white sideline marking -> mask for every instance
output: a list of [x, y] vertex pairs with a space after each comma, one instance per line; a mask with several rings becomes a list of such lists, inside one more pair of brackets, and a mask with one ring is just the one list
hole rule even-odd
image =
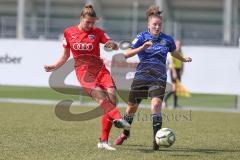
[[[32, 104], [49, 105], [55, 105], [61, 101], [62, 100], [52, 100], [34, 99], [27, 99], [9, 98], [0, 98], [0, 103], [17, 103]], [[176, 109], [183, 110], [188, 110], [199, 111], [216, 112], [227, 112], [240, 113], [240, 110], [239, 110], [235, 108], [227, 108], [229, 109], [221, 108], [215, 108], [199, 107], [201, 106], [196, 107], [184, 106]], [[72, 105], [76, 106], [77, 105], [82, 105], [86, 106], [95, 107], [97, 106], [97, 104], [93, 102], [85, 102], [81, 103], [81, 102], [74, 101]], [[140, 104], [139, 108], [149, 108], [150, 110], [150, 104]], [[122, 108], [122, 107], [126, 108], [127, 104], [123, 103], [119, 103], [118, 106], [118, 107]], [[172, 107], [168, 107], [167, 109], [172, 109]]]

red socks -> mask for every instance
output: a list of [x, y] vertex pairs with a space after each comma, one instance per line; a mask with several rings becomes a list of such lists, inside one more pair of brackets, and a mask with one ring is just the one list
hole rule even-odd
[[102, 122], [102, 130], [101, 141], [108, 141], [109, 134], [112, 126], [112, 121], [116, 119], [121, 119], [122, 117], [119, 110], [117, 109], [115, 105], [114, 105], [108, 100], [104, 100], [102, 104], [99, 106], [101, 107], [103, 111]]
[[102, 130], [101, 141], [107, 141], [108, 143], [108, 139], [109, 135], [112, 125], [112, 119], [106, 114], [102, 116]]
[[110, 101], [106, 99], [107, 100], [104, 100], [100, 106], [101, 107], [103, 111], [103, 115], [107, 114], [110, 118], [114, 120], [117, 119], [121, 119], [122, 117], [119, 110], [117, 109], [115, 105], [113, 105]]

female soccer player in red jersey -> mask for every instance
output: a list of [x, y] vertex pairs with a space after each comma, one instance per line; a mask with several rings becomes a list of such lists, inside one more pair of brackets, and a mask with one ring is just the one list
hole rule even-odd
[[64, 39], [63, 41], [64, 53], [56, 63], [52, 65], [45, 65], [44, 69], [48, 72], [51, 72], [57, 69], [66, 63], [70, 55], [70, 51], [72, 52], [75, 63], [75, 72], [78, 79], [81, 85], [87, 93], [90, 96], [99, 104], [103, 111], [102, 122], [102, 133], [98, 147], [109, 150], [116, 150], [112, 147], [108, 144], [108, 139], [111, 128], [113, 123], [117, 128], [123, 128], [128, 130], [130, 126], [122, 117], [119, 111], [116, 107], [116, 99], [115, 94], [116, 90], [115, 85], [113, 80], [100, 57], [100, 43], [104, 43], [106, 48], [110, 48], [116, 50], [118, 49], [118, 45], [109, 39], [106, 35], [103, 30], [94, 26], [96, 21], [98, 19], [92, 5], [85, 5], [81, 12], [80, 19], [81, 20], [79, 24], [75, 26], [72, 26], [64, 30]]

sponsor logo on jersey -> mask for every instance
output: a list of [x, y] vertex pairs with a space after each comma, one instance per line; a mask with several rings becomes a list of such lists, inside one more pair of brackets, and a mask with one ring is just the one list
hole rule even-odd
[[160, 41], [160, 45], [166, 46], [165, 45], [167, 44], [166, 39], [165, 41], [164, 39]]
[[132, 41], [132, 45], [135, 45], [137, 43], [138, 39], [136, 38]]
[[93, 34], [89, 35], [88, 34], [88, 38], [91, 40], [94, 40], [95, 39], [95, 35], [91, 35]]
[[77, 51], [92, 51], [94, 47], [93, 48], [93, 44], [89, 43], [74, 43], [73, 45], [73, 49]]

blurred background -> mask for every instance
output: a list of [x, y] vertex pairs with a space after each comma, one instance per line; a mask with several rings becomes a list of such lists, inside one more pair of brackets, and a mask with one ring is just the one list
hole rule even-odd
[[[58, 95], [48, 87], [48, 81], [50, 74], [43, 72], [43, 64], [53, 63], [59, 56], [62, 50], [61, 43], [63, 32], [66, 27], [78, 24], [80, 20], [79, 16], [82, 8], [86, 3], [91, 3], [94, 7], [100, 20], [97, 25], [105, 30], [108, 35], [113, 39], [117, 41], [127, 40], [131, 41], [139, 32], [146, 30], [146, 24], [145, 11], [151, 5], [159, 5], [163, 13], [164, 22], [163, 25], [163, 32], [172, 36], [182, 41], [184, 55], [193, 57], [193, 63], [185, 65], [182, 80], [183, 85], [192, 93], [192, 97], [188, 98], [182, 97], [179, 102], [182, 106], [229, 109], [238, 110], [240, 105], [239, 99], [240, 91], [240, 16], [240, 0], [132, 0], [35, 0], [0, 0], [0, 90], [0, 97], [2, 102], [12, 99], [17, 102], [21, 99], [46, 99], [54, 100], [65, 97], [62, 95]], [[103, 58], [109, 62], [114, 53], [109, 54], [102, 51]], [[70, 75], [69, 82], [77, 84], [74, 75]]]
[[64, 29], [68, 26], [79, 22], [79, 16], [81, 9], [85, 3], [89, 3], [93, 4], [98, 15], [101, 19], [98, 25], [105, 29], [112, 38], [118, 40], [128, 40], [134, 37], [139, 32], [145, 29], [145, 25], [146, 21], [145, 16], [145, 11], [150, 5], [157, 4], [163, 10], [164, 22], [164, 32], [182, 40], [185, 45], [224, 45], [237, 46], [239, 42], [240, 19], [239, 12], [240, 5], [238, 0], [160, 0], [123, 0], [119, 1], [105, 0], [70, 0], [66, 1], [62, 0], [0, 0], [0, 38], [37, 39], [57, 39], [61, 36]]

